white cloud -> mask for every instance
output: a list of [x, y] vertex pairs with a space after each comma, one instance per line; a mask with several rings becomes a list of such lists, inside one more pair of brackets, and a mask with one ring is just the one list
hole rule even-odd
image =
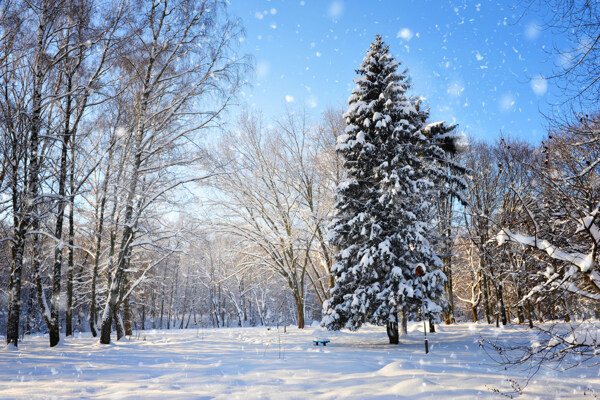
[[272, 29], [276, 29], [277, 28], [277, 24], [274, 22], [273, 21], [270, 25], [271, 30]]
[[318, 105], [318, 101], [316, 97], [314, 96], [309, 96], [306, 101], [306, 105], [311, 108], [316, 108]]
[[533, 91], [537, 96], [541, 96], [545, 94], [547, 90], [547, 80], [543, 77], [539, 75], [531, 79], [530, 84]]
[[475, 56], [477, 60], [477, 61], [481, 61], [485, 58], [478, 52], [477, 51]]
[[291, 95], [286, 95], [285, 98], [286, 102], [290, 103], [294, 102], [294, 97]]
[[414, 35], [412, 31], [408, 28], [402, 28], [397, 34], [397, 38], [400, 38], [407, 41], [410, 41]]
[[277, 9], [275, 8], [271, 8], [270, 10], [270, 14], [273, 15], [277, 14]]
[[317, 57], [319, 57], [323, 54], [317, 51], [316, 54]]
[[330, 5], [328, 11], [329, 16], [334, 19], [339, 18], [342, 14], [344, 10], [344, 6], [343, 2], [339, 1], [333, 1]]
[[255, 11], [254, 17], [260, 20], [262, 20], [264, 17], [263, 13], [259, 11], [257, 11], [256, 13]]

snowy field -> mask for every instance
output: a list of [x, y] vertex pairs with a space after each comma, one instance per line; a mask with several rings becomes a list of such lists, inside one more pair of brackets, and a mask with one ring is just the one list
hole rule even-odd
[[[0, 399], [80, 398], [85, 399], [263, 399], [367, 399], [372, 398], [449, 399], [505, 398], [493, 390], [511, 391], [510, 378], [522, 383], [526, 372], [499, 366], [490, 361], [477, 342], [482, 337], [492, 339], [502, 332], [502, 339], [510, 341], [522, 340], [518, 328], [496, 328], [485, 325], [465, 324], [450, 327], [440, 326], [438, 332], [430, 335], [430, 354], [424, 354], [421, 324], [412, 324], [409, 337], [402, 337], [400, 345], [388, 345], [384, 328], [367, 326], [357, 332], [328, 332], [315, 326], [302, 330], [290, 327], [285, 335], [281, 329], [251, 328], [151, 331], [140, 332], [139, 336], [107, 346], [97, 345], [97, 340], [86, 334], [63, 340], [55, 349], [48, 348], [47, 338], [40, 336], [26, 338], [17, 349], [5, 348], [0, 353]], [[562, 372], [543, 368], [530, 382], [519, 399], [592, 399], [600, 397], [600, 373], [597, 368], [579, 368]], [[327, 347], [312, 346], [312, 338], [325, 337], [332, 341]]]

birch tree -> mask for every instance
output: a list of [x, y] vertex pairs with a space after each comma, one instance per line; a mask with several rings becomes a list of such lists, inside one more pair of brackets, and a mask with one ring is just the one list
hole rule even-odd
[[[2, 122], [1, 127], [6, 144], [4, 149], [10, 164], [7, 175], [11, 188], [13, 224], [11, 258], [11, 276], [9, 284], [9, 305], [7, 327], [7, 342], [17, 346], [21, 299], [21, 280], [23, 272], [23, 261], [27, 236], [33, 231], [33, 245], [40, 243], [38, 230], [40, 225], [38, 212], [41, 204], [41, 185], [44, 154], [49, 151], [48, 140], [51, 135], [44, 124], [46, 110], [52, 99], [48, 95], [49, 75], [57, 59], [56, 52], [50, 49], [51, 43], [55, 36], [54, 24], [61, 7], [59, 2], [52, 1], [26, 2], [10, 2], [3, 6], [3, 14], [9, 16], [3, 19], [2, 52]], [[39, 274], [40, 259], [34, 254], [33, 269]], [[51, 344], [59, 342], [57, 336], [52, 335]], [[36, 279], [39, 293], [41, 292], [41, 279]], [[47, 322], [53, 318], [46, 312], [44, 316]], [[45, 300], [44, 296], [39, 296], [40, 302]]]
[[203, 155], [193, 148], [200, 133], [215, 125], [220, 114], [227, 106], [240, 84], [239, 73], [246, 60], [235, 57], [231, 47], [242, 31], [238, 22], [229, 20], [225, 12], [225, 3], [217, 0], [205, 1], [178, 0], [174, 1], [156, 1], [140, 4], [139, 17], [132, 21], [135, 36], [122, 58], [120, 69], [127, 83], [123, 86], [133, 101], [130, 122], [124, 129], [131, 139], [131, 158], [128, 163], [121, 223], [122, 227], [108, 294], [102, 317], [100, 343], [109, 344], [114, 312], [118, 304], [120, 287], [126, 278], [126, 269], [131, 256], [131, 248], [139, 228], [139, 220], [144, 211], [171, 189], [202, 177], [193, 173], [187, 176], [178, 175], [178, 168], [195, 164]]

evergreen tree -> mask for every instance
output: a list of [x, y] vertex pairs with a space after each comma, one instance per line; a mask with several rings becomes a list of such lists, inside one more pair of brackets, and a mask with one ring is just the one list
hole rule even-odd
[[[360, 76], [355, 79], [356, 86], [349, 99], [349, 107], [345, 115], [347, 126], [345, 134], [339, 136], [337, 150], [343, 157], [347, 178], [337, 189], [336, 218], [330, 226], [329, 238], [340, 250], [332, 271], [335, 277], [335, 284], [331, 291], [331, 297], [325, 305], [323, 325], [334, 331], [345, 327], [355, 331], [365, 322], [387, 325], [390, 343], [398, 343], [398, 312], [416, 314], [421, 309], [426, 318], [442, 310], [445, 303], [442, 295], [446, 278], [441, 270], [442, 264], [428, 241], [429, 202], [435, 190], [434, 181], [448, 179], [448, 173], [438, 167], [444, 160], [445, 151], [435, 144], [442, 138], [432, 139], [427, 133], [427, 112], [419, 109], [418, 100], [405, 95], [409, 87], [406, 71], [398, 73], [399, 64], [393, 57], [378, 34], [357, 72]], [[420, 266], [425, 276], [418, 277], [416, 271]]]

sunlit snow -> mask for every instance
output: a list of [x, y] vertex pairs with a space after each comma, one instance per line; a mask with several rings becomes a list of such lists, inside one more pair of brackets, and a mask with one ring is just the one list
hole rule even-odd
[[[0, 399], [57, 398], [100, 399], [108, 398], [131, 399], [197, 399], [201, 398], [232, 399], [336, 399], [393, 398], [416, 399], [492, 399], [503, 398], [493, 390], [511, 394], [511, 379], [526, 389], [520, 399], [582, 399], [584, 392], [594, 398], [600, 394], [600, 379], [594, 371], [584, 368], [562, 371], [545, 368], [525, 387], [526, 370], [507, 369], [492, 362], [478, 343], [482, 338], [515, 341], [521, 340], [528, 330], [517, 327], [496, 328], [488, 325], [468, 324], [438, 327], [438, 333], [428, 335], [430, 354], [424, 355], [422, 323], [409, 324], [409, 335], [401, 338], [399, 345], [388, 345], [385, 328], [368, 326], [356, 332], [329, 332], [314, 326], [303, 330], [287, 327], [287, 333], [280, 327], [175, 330], [138, 332], [130, 339], [125, 339], [108, 346], [101, 345], [87, 333], [64, 339], [57, 348], [47, 348], [47, 338], [40, 336], [25, 337], [17, 349], [6, 349], [0, 352], [0, 365], [13, 367], [0, 369]], [[325, 338], [332, 341], [325, 347], [312, 345], [313, 338]]]

